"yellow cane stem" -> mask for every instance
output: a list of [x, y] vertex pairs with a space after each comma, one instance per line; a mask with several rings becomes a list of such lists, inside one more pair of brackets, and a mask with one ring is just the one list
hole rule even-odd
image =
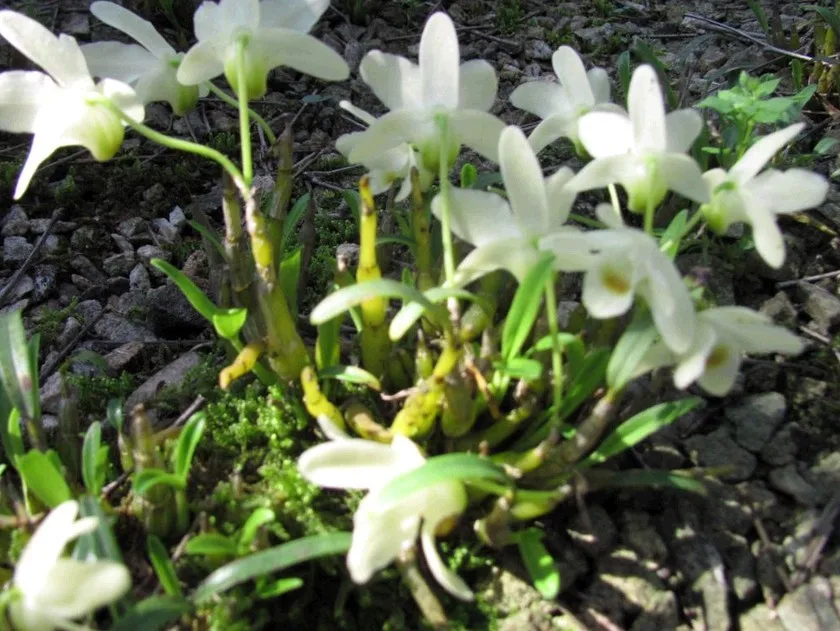
[[402, 408], [397, 414], [391, 427], [391, 433], [396, 434], [401, 434], [411, 438], [420, 438], [430, 433], [434, 427], [435, 422], [438, 415], [443, 397], [443, 385], [442, 380], [438, 380], [432, 377], [418, 387], [417, 391], [410, 396], [406, 400]]
[[325, 397], [321, 391], [315, 371], [308, 366], [303, 368], [300, 374], [300, 380], [303, 391], [303, 402], [308, 412], [313, 418], [317, 418], [322, 415], [327, 416], [333, 424], [343, 430], [346, 427], [343, 415], [340, 410]]
[[[385, 322], [387, 303], [381, 296], [363, 301], [360, 306], [363, 325], [361, 336], [361, 348], [362, 364], [365, 369], [378, 377], [382, 377], [385, 373], [390, 343]], [[360, 218], [360, 245], [359, 262], [356, 277], [357, 283], [380, 279], [382, 275], [377, 262], [376, 246], [377, 226], [376, 210], [368, 176], [364, 176], [360, 182], [361, 209]]]
[[471, 430], [477, 418], [475, 411], [473, 392], [464, 376], [460, 370], [454, 370], [444, 381], [444, 392], [443, 411], [441, 419], [441, 428], [445, 436], [454, 438], [462, 436]]
[[378, 423], [369, 409], [360, 402], [353, 400], [344, 406], [344, 417], [348, 426], [357, 434], [363, 438], [386, 444], [390, 444], [393, 438], [392, 432]]
[[221, 371], [219, 375], [219, 385], [224, 390], [228, 389], [232, 382], [250, 372], [256, 364], [258, 359], [264, 348], [263, 344], [256, 342], [252, 342], [245, 346], [238, 354], [232, 363]]

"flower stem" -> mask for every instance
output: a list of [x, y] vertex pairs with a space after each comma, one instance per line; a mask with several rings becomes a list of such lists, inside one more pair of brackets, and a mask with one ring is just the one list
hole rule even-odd
[[679, 242], [691, 232], [703, 218], [703, 212], [698, 209], [692, 217], [688, 221], [678, 236], [661, 243], [660, 244], [660, 250], [667, 251], [675, 242]]
[[450, 203], [450, 190], [448, 156], [449, 158], [449, 122], [445, 116], [438, 116], [437, 121], [440, 131], [440, 140], [439, 180], [441, 203], [442, 247], [443, 247], [444, 269], [446, 285], [451, 287], [455, 274], [454, 249], [451, 230]]
[[102, 103], [135, 131], [152, 141], [162, 146], [175, 150], [194, 154], [212, 160], [221, 166], [233, 179], [241, 189], [244, 181], [242, 173], [228, 158], [221, 153], [207, 146], [168, 136], [152, 129], [130, 117], [109, 99]]
[[243, 39], [237, 43], [236, 59], [238, 84], [237, 89], [239, 116], [242, 169], [246, 187], [250, 187], [253, 177], [252, 151], [250, 133], [250, 123], [248, 103], [248, 80], [246, 72], [245, 53], [246, 43]]
[[[276, 144], [277, 139], [268, 122], [255, 111], [249, 107], [249, 114], [263, 130], [270, 145]], [[234, 108], [238, 108], [239, 104], [237, 100], [233, 98], [210, 81], [205, 84], [214, 95], [225, 103]]]

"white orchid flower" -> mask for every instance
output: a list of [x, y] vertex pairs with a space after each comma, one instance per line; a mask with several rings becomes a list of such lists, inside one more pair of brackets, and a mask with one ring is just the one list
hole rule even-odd
[[636, 69], [632, 76], [628, 92], [628, 114], [603, 111], [591, 112], [580, 119], [578, 127], [580, 141], [594, 160], [587, 164], [568, 185], [577, 193], [619, 182], [628, 193], [628, 207], [632, 212], [644, 213], [649, 206], [655, 208], [662, 201], [668, 190], [674, 191], [691, 200], [703, 203], [708, 201], [709, 196], [698, 165], [687, 153], [703, 125], [700, 114], [688, 108], [665, 114], [662, 92], [654, 69], [646, 64]]
[[[509, 126], [502, 132], [499, 142], [500, 170], [509, 200], [490, 192], [455, 188], [450, 191], [450, 220], [452, 233], [476, 247], [459, 264], [454, 282], [463, 285], [499, 268], [510, 272], [520, 281], [540, 258], [539, 239], [556, 232], [579, 234], [574, 228], [565, 225], [576, 195], [564, 187], [573, 175], [572, 171], [564, 167], [545, 179], [533, 149], [521, 130], [515, 126]], [[443, 212], [443, 198], [439, 194], [432, 200], [432, 213], [440, 219]]]
[[14, 628], [20, 631], [49, 631], [53, 629], [78, 628], [69, 621], [85, 616], [123, 596], [131, 586], [130, 574], [123, 564], [111, 561], [86, 562], [62, 557], [62, 552], [69, 542], [97, 528], [97, 519], [89, 517], [77, 520], [78, 503], [71, 500], [61, 504], [52, 510], [36, 530], [20, 556], [14, 571], [13, 586], [17, 593], [10, 602], [8, 612]]
[[783, 264], [785, 257], [785, 247], [783, 238], [776, 221], [776, 215], [793, 213], [823, 204], [828, 192], [828, 182], [823, 176], [803, 169], [791, 169], [784, 172], [772, 169], [759, 173], [778, 151], [794, 138], [805, 126], [801, 123], [797, 123], [762, 138], [749, 148], [737, 163], [727, 172], [722, 169], [712, 169], [704, 174], [710, 193], [711, 201], [701, 207], [709, 227], [722, 235], [732, 223], [745, 222], [752, 226], [755, 245], [758, 252], [768, 265], [778, 269]]
[[608, 111], [624, 113], [623, 108], [610, 102], [610, 85], [607, 72], [599, 67], [586, 71], [581, 59], [575, 50], [568, 46], [562, 46], [552, 55], [552, 65], [559, 82], [532, 81], [519, 86], [510, 94], [510, 101], [515, 107], [529, 112], [543, 119], [530, 135], [529, 140], [537, 153], [561, 137], [567, 137], [578, 146], [580, 141], [578, 129], [580, 120], [585, 114], [595, 111]]
[[[376, 195], [389, 190], [394, 182], [402, 179], [402, 184], [395, 198], [397, 202], [406, 199], [411, 192], [411, 170], [417, 167], [421, 191], [426, 191], [432, 184], [435, 174], [423, 166], [420, 154], [409, 143], [402, 143], [393, 148], [367, 159], [363, 164], [369, 172], [371, 191]], [[343, 134], [336, 141], [336, 149], [348, 159], [357, 145], [362, 142], [366, 131]], [[341, 107], [369, 125], [374, 124], [376, 120], [374, 116], [345, 100], [340, 102]]]
[[19, 13], [0, 10], [0, 35], [19, 51], [47, 72], [11, 71], [0, 74], [0, 129], [13, 133], [32, 133], [34, 137], [28, 157], [19, 176], [14, 194], [15, 199], [22, 197], [37, 169], [53, 152], [62, 147], [80, 145], [88, 149], [97, 161], [109, 160], [117, 152], [124, 138], [124, 124], [105, 102], [110, 101], [134, 120], [141, 121], [145, 115], [142, 103], [128, 85], [108, 78], [95, 85], [76, 39], [62, 34], [58, 38], [38, 22]]
[[441, 134], [436, 117], [445, 116], [448, 121], [448, 161], [452, 161], [463, 144], [492, 160], [497, 161], [498, 140], [505, 124], [488, 112], [495, 100], [498, 84], [493, 66], [483, 60], [473, 60], [461, 64], [458, 40], [454, 25], [448, 15], [439, 12], [431, 15], [421, 35], [418, 65], [402, 57], [375, 50], [367, 54], [360, 64], [360, 75], [390, 112], [377, 120], [352, 150], [350, 161], [362, 163], [404, 142], [412, 143], [420, 152], [427, 168], [436, 172], [440, 162]]
[[675, 365], [674, 380], [676, 387], [683, 389], [696, 381], [707, 392], [716, 396], [723, 396], [730, 391], [735, 381], [744, 353], [767, 354], [777, 352], [796, 355], [804, 349], [801, 339], [782, 327], [774, 325], [768, 316], [744, 307], [730, 306], [707, 309], [697, 314], [697, 325], [691, 345], [684, 352], [675, 353], [659, 341], [647, 353], [639, 370], [640, 374], [659, 367]]
[[237, 65], [240, 46], [243, 54], [249, 100], [259, 98], [266, 93], [268, 71], [279, 66], [285, 66], [317, 78], [333, 81], [346, 79], [349, 75], [349, 68], [340, 55], [326, 45], [307, 34], [329, 5], [329, 0], [222, 0], [218, 3], [206, 0], [199, 6], [194, 16], [195, 35], [198, 41], [186, 54], [177, 70], [177, 80], [186, 85], [199, 85], [224, 73], [231, 88], [238, 93], [238, 79]]
[[445, 482], [434, 484], [391, 503], [381, 502], [381, 490], [390, 482], [400, 475], [418, 468], [426, 462], [418, 446], [405, 436], [396, 435], [390, 445], [354, 438], [346, 438], [318, 445], [303, 453], [297, 464], [302, 476], [313, 483], [327, 488], [350, 489], [368, 489], [354, 516], [354, 528], [347, 560], [348, 569], [354, 582], [361, 584], [370, 580], [374, 573], [386, 567], [415, 545], [419, 533], [424, 554], [432, 575], [449, 593], [463, 600], [472, 600], [473, 594], [465, 582], [446, 566], [436, 548], [435, 537], [438, 530], [466, 509], [468, 500], [465, 488], [460, 482]]
[[670, 258], [662, 252], [656, 239], [640, 230], [624, 226], [609, 204], [600, 204], [596, 210], [599, 219], [610, 227], [576, 235], [560, 233], [546, 236], [540, 242], [540, 247], [552, 251], [555, 256], [555, 265], [559, 270], [584, 272], [582, 295], [582, 302], [591, 316], [601, 319], [616, 317], [629, 311], [637, 294], [643, 298], [650, 309], [653, 321], [667, 346], [675, 352], [685, 352], [689, 347], [695, 334], [695, 313], [692, 300], [679, 272]]
[[178, 53], [160, 34], [153, 25], [130, 11], [111, 2], [97, 1], [90, 6], [91, 13], [104, 23], [126, 34], [139, 44], [129, 44], [113, 41], [90, 43], [81, 47], [91, 74], [95, 76], [116, 79], [132, 86], [142, 102], [168, 101], [176, 115], [181, 116], [194, 107], [199, 98], [208, 95], [208, 89], [204, 86], [186, 86], [179, 83], [175, 75], [184, 53]]

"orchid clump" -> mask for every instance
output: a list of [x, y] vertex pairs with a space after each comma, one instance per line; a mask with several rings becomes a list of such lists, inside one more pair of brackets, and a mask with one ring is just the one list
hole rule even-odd
[[[414, 559], [418, 540], [434, 583], [462, 601], [473, 597], [468, 574], [450, 569], [435, 540], [469, 521], [481, 543], [490, 547], [517, 546], [529, 571], [550, 598], [560, 586], [539, 573], [556, 566], [530, 523], [586, 489], [651, 478], [651, 471], [592, 469], [701, 403], [693, 395], [640, 410], [623, 398], [631, 381], [656, 369], [673, 369], [673, 386], [725, 397], [731, 390], [744, 354], [798, 353], [804, 348], [797, 336], [744, 307], [719, 307], [678, 270], [680, 248], [740, 221], [751, 224], [759, 253], [774, 267], [782, 264], [785, 246], [775, 217], [820, 204], [828, 192], [824, 177], [800, 169], [760, 171], [803, 128], [799, 123], [758, 140], [728, 172], [717, 167], [705, 173], [689, 153], [705, 123], [691, 108], [666, 113], [659, 79], [651, 66], [642, 65], [632, 74], [625, 109], [609, 102], [610, 86], [605, 69], [586, 70], [577, 52], [564, 45], [552, 59], [559, 83], [526, 83], [512, 92], [511, 103], [544, 119], [531, 136], [493, 114], [499, 84], [492, 66], [480, 58], [462, 62], [456, 27], [444, 12], [433, 13], [422, 31], [417, 62], [378, 49], [364, 56], [358, 74], [388, 111], [377, 116], [344, 101], [336, 103], [367, 126], [336, 138], [337, 151], [366, 170], [356, 192], [342, 191], [358, 227], [358, 264], [337, 253], [332, 288], [310, 313], [302, 313], [298, 292], [317, 235], [301, 230], [298, 249], [291, 247], [298, 222], [314, 219], [319, 195], [313, 190], [293, 201], [296, 188], [294, 129], [273, 127], [251, 108], [270, 88], [269, 71], [281, 65], [326, 80], [344, 80], [350, 71], [340, 55], [308, 34], [330, 4], [323, 0], [205, 0], [194, 14], [196, 43], [181, 56], [149, 22], [107, 1], [92, 4], [93, 14], [132, 37], [138, 45], [94, 42], [84, 48], [11, 11], [0, 12], [0, 34], [50, 73], [11, 72], [0, 75], [0, 128], [36, 134], [15, 195], [23, 195], [37, 166], [58, 147], [80, 143], [101, 160], [112, 156], [123, 140], [124, 126], [165, 147], [214, 160], [221, 170], [221, 237], [204, 227], [223, 287], [215, 301], [175, 266], [158, 259], [151, 264], [172, 279], [227, 346], [231, 359], [218, 375], [221, 390], [251, 376], [282, 392], [290, 407], [313, 418], [329, 442], [313, 445], [296, 460], [301, 477], [328, 490], [367, 490], [353, 515], [353, 533], [322, 533], [299, 544], [309, 555], [346, 553], [347, 572], [359, 586], [395, 562], [425, 616], [441, 625], [442, 606]], [[183, 536], [191, 524], [187, 474], [204, 424], [187, 421], [175, 445], [170, 471], [143, 409], [133, 412], [130, 430], [116, 423], [134, 512], [149, 535]], [[143, 123], [143, 103], [165, 99], [179, 115], [200, 101], [209, 90], [238, 111], [241, 154], [238, 162], [210, 147], [161, 133]], [[581, 146], [592, 159], [576, 173], [570, 165], [541, 165], [538, 151], [562, 136]], [[237, 577], [256, 578], [239, 565], [214, 571], [190, 598], [205, 603]], [[192, 552], [238, 556], [248, 546], [203, 532]], [[697, 472], [653, 472], [675, 487], [703, 493]], [[171, 597], [180, 590], [153, 538], [148, 552]], [[98, 496], [102, 487], [90, 438], [86, 487]], [[557, 304], [561, 298], [580, 301], [583, 317], [561, 322]], [[253, 122], [271, 147], [256, 165], [251, 151]], [[594, 207], [582, 193], [605, 188], [611, 202]], [[257, 587], [268, 598], [300, 585], [293, 582]], [[223, 73], [236, 99], [210, 83]], [[40, 451], [33, 459], [60, 472], [52, 457]], [[8, 460], [31, 481], [20, 455], [16, 452]], [[398, 270], [383, 251], [396, 243]], [[682, 209], [666, 220], [666, 199]], [[383, 232], [386, 217], [400, 228], [397, 234]], [[32, 404], [22, 413], [27, 421], [38, 420]], [[241, 540], [267, 542], [250, 531]]]

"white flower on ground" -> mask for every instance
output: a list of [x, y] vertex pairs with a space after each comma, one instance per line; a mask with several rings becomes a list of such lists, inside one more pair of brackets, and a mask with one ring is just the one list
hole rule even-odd
[[89, 517], [77, 520], [78, 504], [72, 500], [63, 503], [52, 510], [37, 529], [23, 551], [14, 571], [13, 587], [18, 593], [13, 597], [8, 610], [14, 628], [20, 631], [48, 631], [54, 629], [76, 628], [69, 623], [119, 599], [127, 592], [131, 584], [129, 573], [123, 564], [110, 561], [87, 562], [62, 557], [62, 552], [70, 541], [97, 528], [97, 519]]
[[[401, 144], [369, 158], [362, 163], [369, 171], [371, 191], [376, 195], [389, 190], [395, 181], [402, 180], [402, 184], [395, 198], [397, 202], [406, 199], [411, 192], [411, 170], [417, 167], [421, 191], [426, 191], [432, 184], [435, 174], [424, 167], [419, 153], [408, 143]], [[336, 149], [348, 159], [357, 145], [363, 141], [366, 131], [343, 134], [336, 141]], [[370, 126], [377, 121], [374, 116], [346, 101], [341, 101], [340, 106]]]
[[[462, 285], [494, 270], [504, 269], [512, 273], [520, 281], [540, 258], [540, 239], [557, 232], [579, 235], [573, 228], [563, 225], [568, 217], [576, 195], [564, 187], [574, 174], [565, 166], [549, 177], [545, 178], [532, 148], [520, 129], [510, 125], [502, 132], [499, 142], [500, 170], [509, 200], [494, 193], [458, 188], [450, 190], [450, 217], [452, 233], [476, 247], [458, 266], [454, 283]], [[440, 219], [443, 211], [443, 197], [438, 195], [432, 200], [432, 212]]]
[[791, 169], [784, 172], [772, 169], [759, 173], [775, 154], [796, 136], [805, 126], [801, 123], [797, 123], [762, 138], [749, 148], [737, 163], [727, 172], [722, 169], [712, 169], [703, 175], [709, 187], [711, 202], [700, 207], [710, 228], [722, 235], [732, 223], [745, 222], [752, 226], [755, 245], [758, 252], [768, 265], [779, 269], [786, 258], [784, 240], [776, 222], [776, 215], [793, 213], [820, 205], [826, 198], [828, 191], [828, 182], [823, 176], [803, 169]]
[[567, 137], [577, 145], [579, 141], [578, 123], [585, 114], [595, 111], [608, 111], [623, 113], [623, 108], [610, 102], [610, 87], [608, 75], [604, 69], [599, 67], [586, 71], [581, 59], [575, 50], [567, 46], [562, 46], [552, 55], [552, 65], [559, 82], [532, 81], [519, 86], [510, 95], [511, 103], [516, 107], [534, 114], [543, 119], [530, 135], [529, 140], [537, 153], [560, 137]]
[[388, 566], [414, 545], [419, 534], [424, 555], [432, 575], [449, 593], [463, 600], [471, 600], [474, 596], [465, 582], [447, 567], [438, 553], [435, 542], [436, 533], [466, 509], [468, 500], [465, 488], [460, 482], [444, 482], [431, 485], [391, 503], [381, 501], [381, 490], [398, 476], [423, 466], [425, 459], [417, 445], [403, 435], [396, 435], [391, 446], [363, 439], [349, 438], [320, 444], [303, 453], [297, 464], [302, 476], [314, 484], [329, 488], [370, 490], [356, 510], [351, 545], [347, 558], [348, 569], [354, 582], [361, 584], [366, 582], [378, 571]]
[[461, 64], [458, 40], [452, 20], [445, 13], [435, 13], [427, 22], [421, 37], [418, 65], [402, 57], [375, 50], [367, 54], [360, 64], [361, 77], [390, 111], [373, 123], [349, 155], [352, 162], [364, 163], [371, 158], [405, 142], [410, 142], [419, 150], [428, 169], [436, 171], [440, 161], [441, 138], [436, 116], [446, 116], [449, 128], [448, 161], [453, 160], [462, 144], [493, 160], [497, 160], [498, 140], [505, 124], [488, 112], [495, 99], [498, 86], [494, 68], [484, 60], [473, 60]]
[[654, 208], [660, 204], [669, 189], [694, 201], [708, 202], [708, 192], [697, 163], [687, 153], [702, 127], [702, 119], [698, 113], [689, 109], [676, 110], [666, 116], [661, 89], [654, 69], [646, 64], [636, 69], [632, 76], [628, 92], [628, 114], [600, 111], [588, 113], [579, 121], [578, 130], [581, 142], [594, 160], [587, 164], [568, 185], [577, 193], [619, 182], [628, 193], [628, 207], [632, 212], [644, 213], [649, 205]]
[[678, 388], [686, 388], [696, 381], [705, 390], [714, 396], [725, 396], [734, 384], [744, 353], [764, 354], [777, 352], [797, 355], [803, 348], [802, 340], [787, 330], [773, 324], [771, 318], [745, 307], [732, 306], [708, 309], [697, 314], [697, 325], [694, 337], [688, 349], [676, 354], [659, 341], [650, 349], [642, 362], [639, 372], [646, 372], [658, 367], [675, 365], [674, 382]]
[[57, 37], [39, 23], [21, 14], [7, 10], [0, 12], [0, 35], [23, 54], [47, 72], [10, 71], [0, 74], [0, 129], [13, 133], [34, 133], [30, 151], [17, 182], [14, 198], [19, 199], [25, 192], [38, 167], [55, 151], [62, 147], [79, 145], [88, 149], [97, 161], [109, 160], [118, 150], [124, 138], [124, 122], [102, 102], [108, 99], [134, 120], [143, 120], [144, 109], [141, 101], [129, 86], [119, 81], [107, 79], [95, 84], [86, 65], [84, 57], [76, 40], [66, 35]]
[[666, 345], [675, 352], [685, 352], [689, 347], [695, 335], [695, 313], [692, 300], [679, 272], [670, 258], [661, 251], [657, 240], [640, 230], [624, 226], [617, 217], [609, 204], [601, 204], [597, 210], [598, 217], [610, 228], [574, 235], [560, 233], [547, 236], [540, 241], [540, 246], [555, 253], [555, 265], [564, 271], [584, 271], [582, 302], [591, 316], [601, 319], [616, 317], [629, 311], [637, 294], [643, 298], [650, 309], [653, 320]]
[[93, 15], [106, 24], [126, 34], [139, 44], [132, 44], [110, 41], [87, 44], [81, 47], [91, 74], [95, 76], [116, 79], [132, 86], [142, 102], [168, 101], [176, 115], [182, 115], [195, 106], [200, 96], [207, 96], [207, 87], [185, 86], [177, 81], [176, 75], [183, 53], [178, 53], [158, 32], [151, 23], [112, 2], [98, 1], [89, 6]]
[[232, 90], [238, 91], [237, 57], [240, 45], [243, 50], [248, 98], [253, 99], [263, 96], [267, 89], [267, 76], [269, 71], [279, 66], [285, 66], [320, 79], [335, 81], [346, 79], [349, 74], [349, 68], [340, 55], [326, 45], [307, 34], [329, 5], [329, 0], [222, 0], [218, 3], [206, 0], [199, 7], [194, 16], [195, 35], [198, 41], [185, 55], [177, 72], [177, 79], [184, 85], [199, 85], [224, 73]]

